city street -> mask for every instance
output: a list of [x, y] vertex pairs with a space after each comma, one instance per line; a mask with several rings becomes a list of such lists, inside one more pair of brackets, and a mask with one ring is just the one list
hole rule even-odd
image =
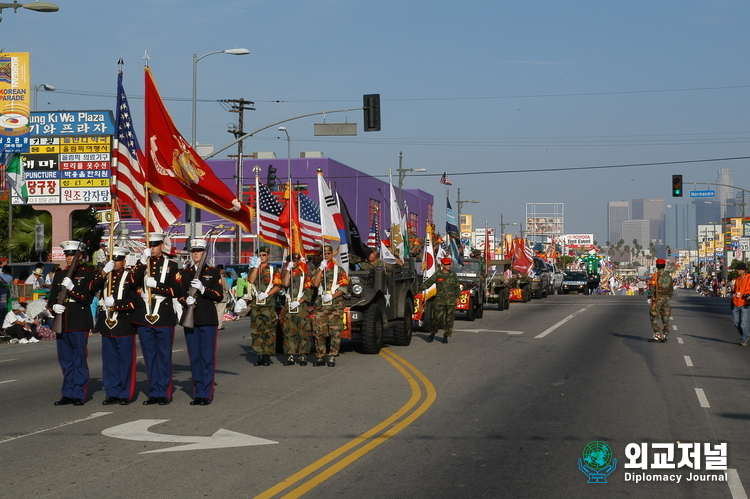
[[[4, 474], [0, 496], [46, 498], [325, 497], [400, 498], [559, 498], [608, 496], [746, 498], [745, 489], [750, 482], [750, 435], [746, 430], [750, 414], [750, 349], [740, 347], [726, 299], [701, 297], [689, 290], [675, 290], [672, 328], [668, 343], [652, 343], [646, 297], [559, 295], [526, 303], [513, 303], [507, 312], [487, 307], [483, 318], [469, 323], [458, 316], [449, 344], [426, 342], [427, 333], [415, 331], [410, 347], [386, 346], [380, 355], [362, 355], [356, 343], [346, 343], [335, 367], [283, 366], [285, 355], [276, 356], [271, 367], [253, 367], [248, 317], [220, 330], [215, 398], [211, 406], [190, 406], [191, 382], [182, 328], [178, 326], [174, 350], [175, 397], [169, 406], [143, 406], [148, 387], [142, 359], [138, 361], [138, 399], [129, 406], [102, 406], [100, 337], [89, 338], [89, 361], [92, 377], [86, 406], [55, 407], [61, 381], [54, 342], [25, 345], [0, 345], [0, 460]], [[604, 483], [590, 483], [578, 466], [585, 447], [594, 440], [610, 445], [616, 464]], [[675, 465], [684, 458], [677, 443], [700, 443], [699, 468], [684, 465], [673, 469], [652, 467], [658, 443], [674, 445], [674, 455], [666, 461]], [[727, 472], [706, 470], [705, 445], [727, 444]], [[648, 446], [647, 469], [628, 467], [627, 445]], [[653, 475], [674, 477], [654, 482]]]

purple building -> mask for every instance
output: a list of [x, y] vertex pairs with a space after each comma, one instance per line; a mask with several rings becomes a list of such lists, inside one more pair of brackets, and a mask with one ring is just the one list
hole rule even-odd
[[[376, 178], [329, 158], [321, 157], [301, 157], [290, 160], [292, 183], [318, 204], [317, 170], [321, 169], [323, 176], [333, 192], [337, 192], [343, 199], [363, 238], [367, 237], [372, 221], [372, 215], [376, 210], [379, 218], [378, 222], [383, 238], [390, 224], [390, 210], [389, 187], [387, 175], [382, 178]], [[289, 176], [287, 158], [247, 158], [243, 161], [242, 174], [243, 193], [242, 201], [248, 203], [254, 198], [255, 182], [255, 166], [259, 167], [258, 177], [261, 183], [268, 184], [269, 166], [276, 169], [277, 184], [273, 191], [281, 191]], [[426, 234], [426, 223], [433, 220], [433, 195], [418, 189], [403, 189], [401, 197], [408, 207], [410, 213], [409, 220], [411, 231], [421, 238]], [[255, 248], [255, 236], [243, 233], [239, 262], [237, 256], [237, 241], [234, 232], [226, 231], [215, 240], [215, 264], [245, 263]], [[208, 160], [216, 176], [225, 182], [234, 193], [238, 190], [237, 176], [238, 170], [237, 161], [232, 159]], [[196, 231], [199, 237], [218, 224], [230, 225], [224, 220], [218, 220], [215, 215], [199, 210], [196, 220]], [[189, 208], [179, 199], [174, 202], [183, 212], [182, 222], [185, 226], [185, 234], [189, 233]], [[184, 248], [186, 236], [178, 236], [171, 238], [178, 249]], [[398, 197], [398, 173], [394, 177], [394, 189]], [[253, 220], [253, 233], [257, 230]]]

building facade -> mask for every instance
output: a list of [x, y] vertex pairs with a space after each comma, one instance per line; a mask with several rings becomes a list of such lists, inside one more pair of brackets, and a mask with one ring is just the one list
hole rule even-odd
[[617, 201], [613, 202], [608, 202], [608, 240], [612, 245], [616, 245], [623, 238], [622, 231], [622, 222], [630, 219], [629, 212], [629, 203], [626, 201]]
[[632, 220], [649, 220], [650, 224], [649, 237], [644, 245], [639, 238], [639, 243], [647, 247], [650, 241], [657, 245], [662, 245], [664, 238], [664, 199], [634, 199], [632, 202]]

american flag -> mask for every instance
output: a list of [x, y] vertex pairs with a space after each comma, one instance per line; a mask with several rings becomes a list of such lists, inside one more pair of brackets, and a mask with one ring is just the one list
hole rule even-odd
[[378, 223], [378, 213], [377, 211], [373, 213], [372, 223], [368, 237], [367, 242], [367, 246], [379, 250], [380, 246], [380, 237]]
[[150, 192], [149, 226], [146, 228], [145, 189], [145, 175], [142, 165], [146, 162], [133, 128], [132, 119], [126, 95], [122, 85], [123, 74], [121, 70], [118, 75], [117, 114], [116, 119], [117, 135], [114, 139], [112, 165], [112, 194], [113, 202], [121, 200], [132, 206], [141, 222], [147, 230], [155, 232], [164, 232], [167, 227], [176, 221], [181, 214], [178, 208], [165, 196]]
[[452, 183], [447, 176], [447, 172], [444, 172], [444, 173], [440, 179], [439, 183], [446, 185], [452, 185]]
[[256, 176], [256, 187], [259, 221], [259, 236], [265, 242], [283, 247], [287, 245], [287, 240], [284, 232], [279, 220], [283, 207], [264, 184], [260, 183]]
[[321, 230], [320, 209], [317, 204], [304, 194], [299, 192], [300, 230], [302, 238], [302, 242], [305, 252], [314, 252], [320, 249], [321, 237]]

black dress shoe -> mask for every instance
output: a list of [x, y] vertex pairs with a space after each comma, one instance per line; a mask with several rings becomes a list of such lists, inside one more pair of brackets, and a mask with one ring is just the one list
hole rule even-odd
[[448, 339], [447, 337], [443, 337], [442, 342], [442, 343], [446, 344], [448, 343]]
[[254, 364], [252, 365], [257, 366], [263, 366], [264, 364], [265, 355], [258, 355], [258, 357]]
[[667, 343], [668, 337], [668, 335], [667, 337], [666, 335], [661, 338], [660, 342], [665, 343]]
[[660, 337], [656, 336], [655, 336], [647, 341], [652, 342], [659, 342], [661, 341]]
[[126, 406], [130, 404], [131, 403], [129, 399], [123, 398], [121, 398], [119, 402], [119, 405]]
[[142, 403], [144, 404], [142, 405], [154, 405], [159, 403], [160, 402], [160, 398], [154, 397], [150, 397]]
[[299, 365], [302, 366], [306, 366], [307, 364], [307, 360], [300, 360]]
[[263, 357], [263, 361], [262, 365], [265, 366], [270, 366], [271, 364], [271, 362], [270, 355], [264, 355]]
[[211, 404], [212, 400], [213, 399], [202, 398], [200, 404], [202, 406], [206, 406]]
[[192, 406], [199, 405], [203, 405], [202, 403], [204, 399], [201, 397], [197, 397], [188, 404]]
[[313, 362], [313, 366], [317, 367], [320, 366], [325, 366], [326, 364], [324, 358], [319, 358], [314, 364]]
[[83, 406], [85, 403], [83, 399], [74, 399], [73, 404], [75, 406]]
[[105, 398], [105, 399], [102, 403], [102, 405], [112, 405], [120, 403], [120, 399], [116, 397], [110, 396]]
[[434, 340], [435, 334], [436, 333], [431, 333], [427, 339], [427, 342], [432, 342]]
[[55, 402], [54, 403], [55, 407], [56, 406], [68, 405], [74, 403], [74, 400], [68, 397], [62, 397], [62, 398]]
[[158, 405], [165, 406], [163, 405], [168, 405], [171, 401], [171, 399], [169, 399], [166, 397], [160, 397], [158, 400]]
[[286, 361], [284, 364], [284, 366], [291, 366], [295, 364], [295, 361], [293, 356], [290, 356]]

